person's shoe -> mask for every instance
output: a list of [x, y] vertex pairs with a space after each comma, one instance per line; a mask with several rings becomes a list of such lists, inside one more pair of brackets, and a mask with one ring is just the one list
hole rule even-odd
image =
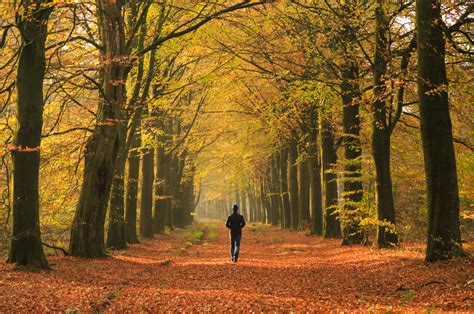
[[235, 261], [233, 257], [231, 259], [231, 263], [235, 263]]

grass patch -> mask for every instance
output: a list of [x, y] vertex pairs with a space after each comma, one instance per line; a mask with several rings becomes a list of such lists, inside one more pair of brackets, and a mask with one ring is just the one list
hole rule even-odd
[[211, 241], [218, 238], [218, 235], [217, 230], [215, 226], [211, 226], [211, 228], [208, 234], [207, 239], [207, 240]]
[[215, 225], [212, 225], [195, 223], [191, 226], [183, 230], [178, 236], [184, 239], [187, 247], [196, 244], [204, 244], [205, 242], [215, 240], [218, 236], [217, 230]]

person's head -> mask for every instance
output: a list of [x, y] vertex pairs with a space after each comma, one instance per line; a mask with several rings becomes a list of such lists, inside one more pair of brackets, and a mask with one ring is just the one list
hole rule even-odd
[[233, 212], [238, 212], [239, 207], [238, 206], [237, 204], [234, 204], [232, 207]]

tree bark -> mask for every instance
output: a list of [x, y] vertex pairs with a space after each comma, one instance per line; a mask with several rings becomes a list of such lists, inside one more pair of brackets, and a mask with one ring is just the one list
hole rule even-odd
[[155, 233], [159, 233], [163, 234], [165, 232], [166, 218], [166, 210], [167, 202], [165, 193], [166, 177], [166, 168], [168, 165], [168, 157], [165, 153], [164, 147], [160, 145], [162, 142], [158, 142], [159, 145], [156, 150], [156, 157], [157, 159], [156, 166], [155, 189], [154, 206], [153, 229]]
[[359, 109], [360, 91], [358, 83], [356, 82], [358, 69], [357, 65], [350, 65], [343, 69], [343, 80], [341, 84], [343, 111], [344, 141], [345, 154], [344, 185], [344, 206], [345, 216], [342, 245], [361, 244], [364, 240], [364, 235], [359, 226], [359, 222], [361, 218], [358, 209], [363, 198], [363, 188], [361, 180], [361, 174], [362, 170], [361, 161], [362, 151], [360, 141], [360, 126]]
[[145, 238], [149, 238], [153, 237], [153, 219], [152, 215], [153, 197], [154, 166], [154, 148], [145, 148], [142, 159], [142, 180], [141, 201], [140, 224], [140, 236]]
[[296, 142], [292, 141], [289, 146], [288, 169], [288, 186], [290, 205], [291, 217], [291, 227], [294, 231], [298, 229], [299, 216], [298, 214], [299, 210], [298, 197], [298, 174], [297, 155], [298, 157], [297, 151], [297, 147]]
[[[304, 158], [305, 159], [298, 162], [298, 200], [299, 208], [298, 218], [299, 216], [298, 229], [303, 230], [309, 225], [310, 215], [310, 195], [309, 164], [308, 160], [306, 155]], [[300, 149], [299, 154], [303, 154]]]
[[123, 121], [120, 127], [120, 145], [118, 157], [114, 169], [115, 172], [113, 180], [110, 201], [109, 221], [106, 247], [114, 249], [122, 249], [126, 248], [125, 231], [125, 222], [124, 218], [125, 198], [124, 199], [125, 192], [124, 188], [125, 182], [125, 174], [126, 158], [128, 154], [128, 150], [125, 143], [127, 128]]
[[282, 218], [281, 216], [282, 225], [281, 223], [282, 228], [287, 228], [287, 229], [291, 227], [291, 221], [290, 200], [288, 190], [288, 148], [286, 147], [281, 150], [280, 155], [279, 161], [280, 181], [280, 188], [279, 186], [280, 191], [282, 207]]
[[324, 207], [325, 226], [323, 234], [324, 238], [333, 238], [341, 236], [341, 229], [337, 214], [335, 212], [338, 208], [338, 190], [337, 173], [335, 173], [335, 166], [337, 162], [337, 155], [334, 140], [334, 135], [335, 131], [331, 123], [330, 118], [326, 116], [329, 113], [326, 113], [321, 119], [321, 137], [322, 159], [323, 180], [324, 188], [324, 201], [325, 209]]
[[445, 62], [445, 42], [443, 33], [440, 6], [440, 2], [435, 0], [416, 0], [416, 9], [418, 60], [418, 91], [420, 114], [421, 135], [423, 146], [428, 202], [428, 234], [426, 256], [426, 261], [431, 262], [449, 259], [458, 255], [463, 255], [461, 240], [459, 213], [459, 198], [457, 173], [447, 89], [448, 85]]
[[137, 149], [141, 146], [141, 137], [136, 131], [134, 134], [134, 138], [131, 152], [129, 153], [128, 168], [128, 175], [126, 195], [126, 205], [125, 228], [125, 236], [126, 242], [131, 243], [138, 243], [137, 228], [137, 213], [138, 191], [139, 170], [140, 164], [140, 155]]
[[310, 177], [310, 206], [312, 215], [311, 216], [311, 233], [317, 235], [322, 235], [323, 226], [322, 207], [322, 197], [321, 174], [321, 165], [319, 156], [318, 135], [318, 119], [317, 108], [313, 108], [311, 116], [311, 127], [309, 133], [309, 142], [308, 147], [309, 159], [308, 161]]
[[99, 0], [97, 9], [100, 33], [104, 47], [103, 56], [104, 60], [103, 67], [100, 72], [102, 84], [101, 88], [102, 100], [99, 106], [96, 127], [86, 147], [84, 171], [84, 177], [78, 204], [71, 230], [70, 255], [84, 257], [100, 257], [105, 256], [104, 238], [104, 227], [106, 212], [115, 165], [119, 147], [119, 137], [118, 130], [120, 122], [120, 114], [125, 96], [125, 83], [129, 66], [128, 60], [126, 60], [124, 24], [122, 14], [123, 0], [112, 3], [103, 0]]
[[281, 197], [279, 191], [279, 183], [278, 166], [278, 162], [273, 157], [271, 160], [271, 171], [270, 182], [272, 206], [272, 218], [271, 223], [276, 226], [279, 224], [281, 208]]
[[262, 214], [263, 211], [262, 206], [262, 199], [261, 194], [256, 186], [255, 185], [256, 210], [255, 217], [255, 221], [260, 223], [264, 223], [263, 219], [262, 218], [263, 215]]
[[11, 149], [13, 160], [13, 227], [8, 262], [48, 269], [49, 267], [43, 251], [39, 223], [39, 184], [40, 150], [43, 119], [43, 84], [46, 66], [45, 57], [45, 44], [47, 36], [47, 24], [52, 8], [44, 7], [48, 1], [29, 1], [22, 4], [22, 12], [18, 13], [17, 18], [22, 44], [19, 57], [16, 82], [17, 86], [17, 126], [14, 141], [15, 146]]
[[387, 121], [387, 104], [385, 100], [385, 83], [384, 79], [387, 69], [387, 62], [388, 44], [387, 40], [388, 22], [384, 12], [383, 4], [383, 0], [378, 0], [375, 10], [376, 22], [376, 29], [375, 33], [376, 39], [375, 54], [373, 70], [374, 100], [372, 118], [372, 153], [375, 165], [376, 175], [377, 211], [379, 223], [377, 227], [377, 247], [384, 248], [396, 245], [398, 241], [397, 235], [393, 229], [386, 226], [387, 223], [393, 226], [395, 225], [395, 212], [390, 165], [390, 154], [391, 130], [390, 121]]

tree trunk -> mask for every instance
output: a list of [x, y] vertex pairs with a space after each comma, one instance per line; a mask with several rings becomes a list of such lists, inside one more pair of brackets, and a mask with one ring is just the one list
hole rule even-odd
[[311, 119], [311, 127], [309, 135], [309, 143], [308, 147], [309, 157], [310, 186], [310, 206], [312, 215], [311, 216], [311, 233], [317, 235], [322, 235], [323, 220], [322, 219], [322, 198], [321, 175], [321, 165], [319, 157], [318, 140], [317, 141], [318, 131], [317, 123], [318, 119], [316, 109], [314, 107]]
[[140, 236], [145, 238], [149, 238], [153, 237], [153, 219], [152, 215], [153, 197], [154, 166], [154, 148], [145, 148], [144, 151], [142, 161], [142, 182], [141, 201], [140, 224]]
[[155, 233], [159, 233], [163, 234], [165, 232], [166, 218], [166, 210], [167, 202], [165, 193], [166, 177], [166, 168], [168, 165], [168, 157], [165, 153], [164, 147], [162, 147], [159, 142], [159, 145], [156, 150], [156, 156], [157, 160], [156, 165], [155, 191], [154, 206], [153, 229]]
[[126, 195], [126, 205], [125, 228], [125, 236], [126, 242], [131, 243], [138, 243], [137, 228], [136, 229], [137, 223], [137, 212], [138, 190], [139, 171], [140, 163], [140, 155], [137, 150], [141, 145], [141, 136], [136, 132], [133, 134], [134, 138], [131, 152], [129, 153], [128, 168], [128, 177]]
[[291, 219], [290, 200], [288, 190], [288, 148], [283, 148], [280, 154], [279, 162], [280, 172], [280, 188], [279, 186], [280, 191], [282, 207], [282, 215], [281, 219], [282, 223], [282, 228], [287, 228], [287, 229], [291, 227]]
[[433, 0], [416, 0], [416, 7], [418, 62], [418, 92], [420, 111], [420, 119], [427, 187], [428, 205], [428, 233], [426, 257], [427, 262], [449, 259], [457, 255], [462, 255], [461, 238], [459, 214], [459, 199], [456, 164], [447, 90], [447, 79], [445, 61], [445, 45], [440, 8], [440, 2]]
[[254, 190], [252, 186], [248, 188], [247, 193], [249, 200], [249, 206], [248, 210], [249, 214], [247, 219], [249, 220], [247, 221], [254, 222], [255, 220], [255, 215], [256, 201], [255, 196], [253, 190]]
[[393, 229], [386, 226], [387, 223], [393, 226], [395, 225], [395, 213], [390, 166], [390, 140], [391, 132], [390, 121], [387, 121], [387, 105], [385, 99], [385, 85], [384, 78], [387, 68], [387, 57], [388, 49], [387, 34], [388, 30], [387, 19], [384, 14], [383, 1], [379, 0], [375, 9], [376, 21], [376, 30], [375, 34], [376, 38], [375, 55], [373, 69], [374, 100], [372, 126], [372, 152], [375, 165], [376, 175], [377, 209], [379, 224], [377, 228], [377, 246], [380, 248], [386, 248], [397, 244], [397, 235]]
[[298, 214], [299, 210], [298, 199], [298, 174], [297, 155], [298, 157], [297, 151], [297, 147], [296, 142], [291, 142], [289, 146], [288, 169], [288, 185], [290, 205], [291, 217], [291, 227], [294, 231], [298, 229], [298, 224], [299, 220], [298, 219], [299, 215]]
[[118, 130], [120, 122], [119, 118], [125, 95], [125, 83], [129, 66], [126, 59], [124, 22], [122, 16], [123, 1], [111, 2], [99, 0], [97, 9], [100, 32], [104, 49], [104, 56], [103, 68], [100, 72], [103, 93], [97, 116], [97, 125], [86, 147], [83, 183], [71, 231], [70, 255], [84, 257], [100, 257], [105, 256], [104, 239], [104, 227], [106, 212], [114, 170], [115, 163], [119, 147], [119, 137]]
[[13, 160], [13, 225], [11, 243], [8, 258], [8, 262], [48, 269], [49, 267], [43, 251], [39, 223], [39, 184], [40, 150], [43, 119], [43, 84], [45, 72], [45, 45], [47, 34], [47, 22], [52, 9], [44, 7], [46, 1], [33, 1], [33, 3], [26, 2], [23, 6], [24, 12], [20, 12], [17, 16], [22, 43], [19, 57], [17, 73], [17, 126], [14, 142], [15, 147], [11, 149]]
[[120, 145], [118, 157], [114, 169], [115, 172], [113, 180], [110, 201], [109, 221], [106, 247], [114, 249], [122, 249], [126, 248], [125, 235], [125, 228], [124, 213], [125, 201], [124, 197], [125, 193], [124, 188], [125, 181], [124, 177], [125, 173], [126, 159], [128, 152], [125, 141], [127, 129], [126, 124], [122, 123], [120, 127]]
[[246, 218], [244, 219], [248, 219], [249, 216], [247, 210], [247, 196], [245, 191], [243, 189], [241, 192], [241, 214]]
[[[309, 164], [307, 156], [303, 156], [304, 160], [301, 160], [298, 164], [298, 201], [299, 206], [298, 209], [299, 210], [298, 215], [299, 220], [298, 223], [298, 229], [303, 230], [309, 225], [310, 215], [309, 209], [310, 207], [310, 195]], [[300, 148], [299, 153], [305, 155], [302, 148]]]
[[279, 185], [278, 166], [278, 162], [273, 157], [271, 160], [271, 173], [270, 182], [271, 186], [272, 214], [272, 219], [271, 223], [276, 226], [279, 224], [281, 208], [281, 197], [279, 193]]
[[262, 211], [263, 211], [262, 207], [262, 203], [261, 192], [260, 194], [257, 187], [255, 187], [256, 209], [255, 217], [255, 221], [260, 223], [264, 223], [262, 217]]
[[341, 232], [340, 223], [338, 219], [338, 215], [334, 212], [338, 209], [338, 190], [337, 173], [335, 173], [335, 166], [337, 162], [337, 155], [334, 140], [334, 130], [330, 120], [328, 117], [324, 116], [321, 120], [321, 136], [322, 158], [323, 181], [325, 197], [324, 198], [325, 206], [324, 211], [325, 223], [325, 227], [323, 235], [326, 238], [341, 237]]
[[364, 235], [360, 228], [359, 223], [361, 218], [358, 209], [363, 198], [363, 188], [361, 180], [361, 174], [362, 170], [361, 161], [362, 151], [360, 143], [360, 126], [359, 109], [360, 91], [358, 83], [356, 82], [358, 69], [356, 65], [351, 65], [343, 70], [343, 81], [341, 85], [343, 109], [344, 143], [345, 152], [344, 187], [344, 209], [345, 213], [343, 239], [342, 245], [361, 244], [364, 240]]
[[185, 163], [186, 157], [186, 151], [175, 157], [175, 177], [173, 181], [173, 187], [174, 219], [174, 225], [178, 227], [184, 227], [184, 213], [182, 193], [182, 180], [184, 172]]

